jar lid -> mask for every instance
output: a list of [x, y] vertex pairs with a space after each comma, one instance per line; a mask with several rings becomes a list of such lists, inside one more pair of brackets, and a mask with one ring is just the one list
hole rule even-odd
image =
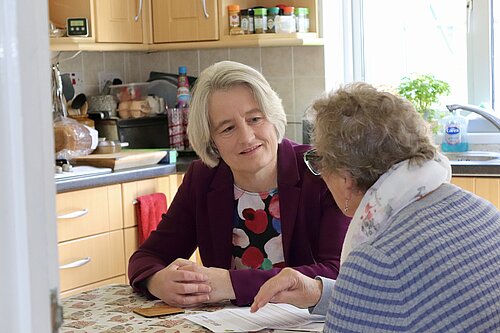
[[267, 9], [265, 8], [255, 8], [254, 10], [254, 14], [257, 15], [266, 15], [267, 13]]
[[268, 15], [269, 14], [276, 15], [279, 13], [280, 8], [278, 7], [270, 7], [272, 8], [267, 8]]
[[240, 13], [243, 17], [243, 15], [248, 15], [249, 11], [249, 9], [242, 9], [241, 8]]
[[294, 12], [294, 7], [289, 6], [287, 7], [283, 7], [283, 12], [289, 14], [290, 14]]
[[231, 11], [238, 11], [240, 10], [240, 6], [238, 5], [228, 5], [228, 10]]
[[308, 8], [295, 8], [295, 15], [300, 15], [298, 14], [307, 15], [309, 12]]

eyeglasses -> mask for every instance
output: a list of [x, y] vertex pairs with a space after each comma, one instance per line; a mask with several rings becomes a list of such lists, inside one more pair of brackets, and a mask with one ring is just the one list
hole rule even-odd
[[316, 149], [310, 149], [304, 153], [303, 158], [305, 163], [309, 169], [314, 175], [319, 176], [321, 175], [321, 158], [317, 153]]

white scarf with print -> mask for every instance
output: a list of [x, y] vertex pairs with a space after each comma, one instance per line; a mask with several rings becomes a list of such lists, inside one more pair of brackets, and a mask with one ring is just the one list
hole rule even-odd
[[354, 214], [345, 237], [341, 255], [341, 264], [345, 261], [349, 254], [360, 245], [371, 240], [385, 229], [393, 216], [410, 204], [438, 188], [441, 184], [450, 182], [451, 176], [451, 167], [448, 159], [439, 152], [434, 159], [426, 162], [420, 166], [416, 165], [410, 166], [408, 160], [403, 161], [394, 165], [376, 181], [374, 185], [367, 190]]

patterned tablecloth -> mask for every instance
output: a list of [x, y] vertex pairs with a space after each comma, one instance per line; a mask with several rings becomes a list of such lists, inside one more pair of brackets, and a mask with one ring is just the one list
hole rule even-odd
[[210, 305], [186, 310], [184, 314], [147, 318], [132, 312], [132, 308], [143, 307], [149, 307], [157, 305], [164, 305], [163, 301], [149, 299], [133, 291], [129, 285], [109, 285], [62, 299], [64, 319], [63, 325], [60, 331], [65, 333], [76, 332], [80, 333], [89, 332], [123, 333], [138, 332], [160, 333], [177, 332], [181, 333], [186, 332], [196, 333], [201, 332], [208, 332], [208, 330], [188, 320], [183, 318], [187, 313], [193, 313], [201, 311], [213, 311], [221, 309], [229, 304]]

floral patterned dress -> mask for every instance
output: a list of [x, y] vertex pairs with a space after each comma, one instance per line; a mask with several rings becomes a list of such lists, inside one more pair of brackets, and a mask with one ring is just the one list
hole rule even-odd
[[278, 188], [274, 189], [268, 192], [254, 193], [246, 191], [234, 185], [235, 211], [233, 221], [233, 246], [232, 269], [260, 269], [267, 270], [276, 267], [285, 267], [282, 240]]

